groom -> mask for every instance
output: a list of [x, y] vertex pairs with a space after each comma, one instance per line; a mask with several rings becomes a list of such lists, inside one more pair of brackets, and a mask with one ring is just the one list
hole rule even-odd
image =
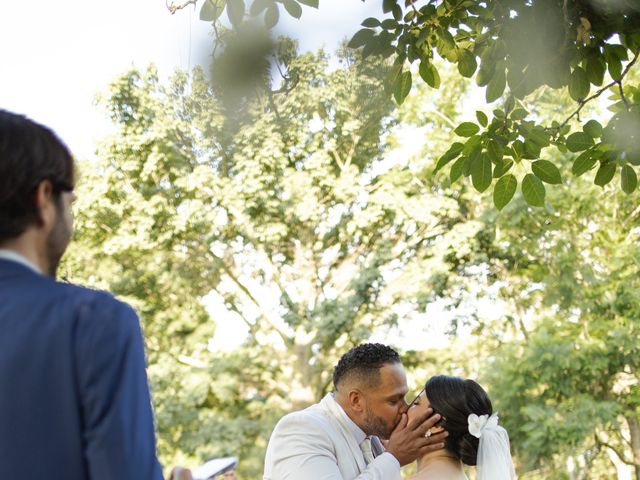
[[[443, 448], [447, 432], [425, 437], [425, 433], [441, 419], [429, 410], [412, 422], [407, 421], [405, 396], [408, 390], [405, 374], [398, 354], [388, 346], [377, 344], [361, 344], [348, 351], [339, 361], [333, 373], [334, 392], [326, 395], [321, 402], [301, 411], [288, 414], [280, 420], [270, 438], [265, 459], [264, 480], [293, 480], [321, 478], [325, 480], [401, 480], [400, 468], [426, 453]], [[386, 441], [386, 449], [382, 444], [381, 439]]]

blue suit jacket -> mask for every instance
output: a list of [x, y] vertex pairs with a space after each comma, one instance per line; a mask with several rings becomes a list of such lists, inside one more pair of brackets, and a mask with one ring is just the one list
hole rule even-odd
[[162, 472], [155, 453], [155, 439], [141, 332], [136, 314], [129, 306], [114, 299], [111, 295], [59, 282], [34, 272], [19, 263], [0, 259], [0, 479], [53, 480], [162, 480]]

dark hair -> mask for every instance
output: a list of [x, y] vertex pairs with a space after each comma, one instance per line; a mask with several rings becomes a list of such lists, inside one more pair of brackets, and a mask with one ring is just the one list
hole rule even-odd
[[62, 141], [49, 129], [22, 116], [0, 109], [0, 242], [15, 238], [24, 232], [38, 217], [38, 211], [34, 202], [34, 194], [37, 187], [43, 180], [51, 181], [56, 199], [62, 191], [72, 191], [74, 186], [74, 169], [72, 156]]
[[468, 424], [468, 416], [473, 413], [477, 415], [492, 415], [493, 409], [489, 396], [479, 384], [472, 380], [442, 375], [430, 378], [425, 386], [425, 392], [434, 412], [440, 414], [443, 418], [439, 425], [446, 429], [449, 435], [445, 441], [445, 449], [457, 457], [466, 465], [476, 465], [479, 439], [469, 433]]
[[366, 386], [373, 387], [377, 386], [379, 379], [379, 370], [384, 364], [400, 363], [400, 358], [398, 353], [388, 346], [376, 343], [366, 343], [354, 347], [342, 356], [335, 368], [333, 374], [333, 384], [336, 389], [346, 379], [354, 379], [358, 381], [363, 382]]

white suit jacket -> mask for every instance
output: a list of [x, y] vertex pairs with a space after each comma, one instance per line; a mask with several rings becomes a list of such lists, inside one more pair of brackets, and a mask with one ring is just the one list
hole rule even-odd
[[394, 456], [388, 453], [382, 453], [367, 466], [360, 447], [351, 431], [341, 407], [335, 401], [330, 392], [319, 403], [300, 411], [286, 415], [277, 424], [270, 438], [265, 457], [264, 480], [401, 480], [400, 465]]

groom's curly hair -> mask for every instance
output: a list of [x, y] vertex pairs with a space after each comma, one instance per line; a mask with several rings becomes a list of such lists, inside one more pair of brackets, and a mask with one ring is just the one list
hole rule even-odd
[[362, 384], [369, 387], [377, 387], [380, 377], [379, 369], [386, 364], [400, 363], [400, 357], [398, 353], [390, 347], [377, 343], [365, 343], [354, 347], [342, 356], [335, 368], [333, 374], [333, 384], [336, 389], [346, 380], [356, 380]]
[[438, 425], [443, 427], [449, 434], [445, 441], [445, 449], [454, 455], [467, 465], [476, 465], [479, 444], [479, 440], [469, 432], [468, 419], [469, 414], [474, 413], [478, 415], [492, 415], [493, 409], [490, 398], [483, 388], [475, 381], [458, 377], [441, 375], [430, 378], [425, 386], [425, 392], [434, 412], [440, 414], [442, 418]]

